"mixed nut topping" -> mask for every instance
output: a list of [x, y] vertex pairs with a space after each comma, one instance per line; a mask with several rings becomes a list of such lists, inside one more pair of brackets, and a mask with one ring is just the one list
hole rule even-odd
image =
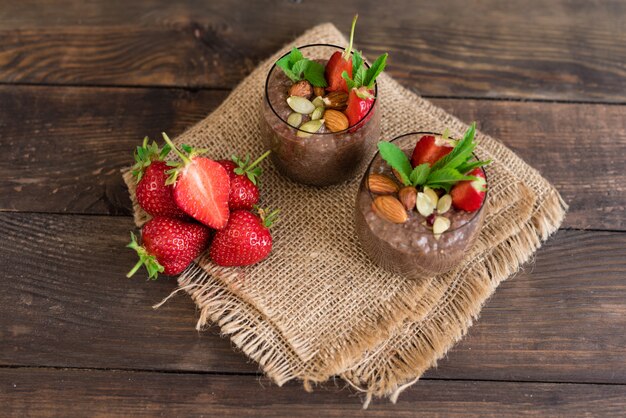
[[381, 218], [390, 222], [401, 224], [406, 222], [411, 215], [423, 217], [422, 225], [430, 229], [437, 240], [451, 227], [451, 210], [471, 212], [477, 211], [482, 206], [486, 191], [485, 175], [481, 167], [491, 161], [473, 161], [475, 125], [472, 125], [461, 140], [455, 141], [448, 139], [445, 133], [441, 139], [432, 135], [423, 135], [417, 142], [410, 158], [393, 143], [379, 142], [379, 149], [382, 159], [387, 163], [391, 173], [387, 175], [378, 173], [370, 174], [367, 180], [367, 187], [374, 196], [372, 204], [372, 211]]
[[288, 90], [287, 103], [294, 113], [289, 116], [287, 123], [299, 131], [295, 134], [301, 138], [306, 138], [316, 133], [324, 126], [332, 133], [344, 132], [353, 126], [350, 133], [358, 129], [354, 126], [366, 118], [375, 101], [374, 90], [376, 79], [386, 66], [387, 53], [379, 56], [370, 67], [366, 65], [360, 52], [352, 49], [356, 19], [356, 15], [352, 23], [350, 42], [346, 49], [334, 52], [325, 64], [307, 58], [296, 48], [275, 63], [292, 82]]

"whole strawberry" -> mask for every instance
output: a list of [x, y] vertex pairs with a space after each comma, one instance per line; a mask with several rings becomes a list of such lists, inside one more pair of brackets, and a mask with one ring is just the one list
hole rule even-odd
[[278, 211], [274, 211], [268, 214], [263, 210], [259, 210], [260, 217], [249, 211], [239, 210], [232, 213], [226, 227], [216, 233], [209, 250], [210, 256], [215, 264], [222, 266], [244, 266], [254, 264], [266, 258], [272, 250], [272, 239], [269, 228], [276, 219]]
[[135, 162], [132, 172], [135, 177], [137, 182], [136, 191], [136, 198], [139, 205], [149, 214], [153, 216], [163, 216], [177, 218], [183, 218], [187, 216], [176, 204], [173, 197], [173, 187], [165, 184], [168, 176], [166, 173], [170, 168], [163, 160], [170, 150], [169, 145], [165, 145], [161, 150], [155, 142], [148, 146], [148, 137], [145, 137], [142, 146], [138, 146], [134, 156]]
[[261, 174], [263, 170], [257, 165], [271, 153], [269, 150], [251, 164], [249, 155], [245, 161], [235, 156], [230, 160], [222, 160], [218, 161], [226, 170], [230, 178], [229, 209], [233, 211], [241, 209], [250, 210], [257, 204], [259, 199], [258, 178]]
[[131, 231], [131, 242], [126, 246], [138, 252], [139, 260], [126, 277], [130, 277], [144, 264], [151, 279], [156, 279], [159, 272], [168, 275], [176, 275], [181, 273], [207, 246], [210, 236], [210, 230], [203, 225], [193, 222], [188, 222], [176, 219], [161, 217], [156, 217], [147, 222], [142, 229], [142, 245], [138, 244], [135, 236]]
[[211, 228], [218, 229], [225, 227], [229, 216], [228, 202], [230, 190], [230, 179], [224, 167], [211, 159], [198, 156], [206, 150], [196, 150], [187, 145], [182, 145], [183, 153], [173, 144], [167, 135], [163, 133], [164, 139], [182, 160], [181, 162], [167, 162], [172, 169], [167, 172], [169, 176], [165, 184], [174, 186], [173, 197], [177, 205], [187, 214]]

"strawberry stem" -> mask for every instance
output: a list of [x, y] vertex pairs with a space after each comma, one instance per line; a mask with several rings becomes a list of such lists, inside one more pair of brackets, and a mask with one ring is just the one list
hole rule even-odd
[[263, 224], [266, 228], [270, 228], [278, 219], [278, 215], [280, 212], [279, 208], [270, 212], [268, 209], [266, 209], [255, 207], [258, 212]]
[[182, 153], [179, 150], [173, 143], [170, 139], [165, 132], [162, 132], [162, 135], [165, 141], [174, 151], [184, 163], [186, 165], [191, 163], [191, 160], [186, 156]]
[[347, 61], [351, 60], [351, 55], [353, 44], [355, 28], [356, 22], [358, 18], [358, 14], [356, 14], [353, 19], [352, 23], [351, 30], [350, 38], [348, 48], [344, 50], [343, 58]]
[[247, 165], [247, 170], [251, 170], [252, 169], [256, 166], [271, 153], [271, 150], [268, 150], [248, 166]]

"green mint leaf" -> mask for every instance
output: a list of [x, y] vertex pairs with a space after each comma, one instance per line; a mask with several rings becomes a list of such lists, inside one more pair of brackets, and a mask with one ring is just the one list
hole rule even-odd
[[466, 162], [458, 166], [457, 169], [459, 172], [464, 174], [469, 172], [477, 168], [485, 166], [491, 163], [492, 161], [493, 160], [488, 160], [486, 161], [478, 161]]
[[475, 122], [468, 129], [464, 135], [463, 139], [459, 141], [451, 152], [435, 163], [432, 167], [433, 171], [442, 168], [455, 168], [469, 159], [475, 147], [475, 143], [473, 141], [475, 134]]
[[430, 167], [428, 163], [423, 163], [423, 164], [416, 166], [412, 171], [410, 175], [410, 180], [413, 186], [421, 185], [425, 183], [430, 173]]
[[398, 172], [404, 185], [408, 186], [411, 185], [410, 177], [412, 170], [412, 168], [408, 158], [403, 151], [394, 144], [384, 141], [378, 142], [378, 147], [381, 157], [393, 168]]
[[355, 72], [353, 68], [353, 79], [356, 86], [359, 87], [364, 85], [364, 81], [366, 77], [367, 70], [364, 66], [360, 66]]
[[283, 70], [283, 71], [287, 76], [289, 78], [294, 82], [299, 81], [299, 79], [291, 70], [290, 58], [289, 56], [285, 56], [276, 62], [276, 65]]
[[350, 77], [347, 72], [348, 71], [343, 71], [342, 73], [342, 77], [346, 82], [348, 90], [349, 91], [351, 91], [356, 85], [356, 84]]
[[304, 58], [302, 53], [295, 47], [293, 47], [289, 55], [288, 55], [290, 63], [293, 67], [296, 63]]
[[304, 71], [304, 75], [305, 79], [309, 81], [313, 86], [318, 87], [326, 87], [327, 83], [324, 76], [325, 66], [316, 61], [312, 61], [310, 59]]
[[473, 176], [466, 176], [462, 174], [457, 170], [453, 168], [441, 168], [443, 169], [433, 170], [428, 177], [426, 185], [430, 187], [431, 185], [440, 184], [455, 183], [461, 181], [470, 180], [474, 180], [477, 178]]
[[371, 89], [373, 86], [377, 77], [385, 68], [388, 55], [389, 54], [385, 53], [377, 58], [375, 62], [372, 65], [367, 71], [367, 75], [365, 77], [363, 85], [364, 85]]
[[357, 72], [363, 65], [363, 58], [360, 52], [356, 50], [353, 52], [352, 61], [352, 67], [353, 73], [354, 75], [356, 70]]
[[426, 185], [432, 189], [441, 189], [445, 190], [446, 193], [449, 193], [453, 185], [452, 183], [429, 183]]
[[309, 60], [304, 58], [294, 63], [291, 69], [292, 73], [298, 77], [300, 80], [302, 77], [302, 73], [304, 73], [305, 72], [307, 67], [311, 61], [309, 61]]

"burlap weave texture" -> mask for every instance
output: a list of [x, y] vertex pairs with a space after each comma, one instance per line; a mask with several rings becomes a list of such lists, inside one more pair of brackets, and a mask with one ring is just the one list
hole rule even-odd
[[[485, 224], [478, 241], [462, 265], [447, 274], [422, 281], [413, 281], [387, 273], [373, 264], [361, 250], [353, 228], [353, 213], [359, 178], [338, 186], [315, 188], [296, 184], [284, 178], [268, 162], [263, 168], [262, 204], [282, 209], [282, 219], [273, 230], [274, 250], [267, 260], [255, 266], [239, 269], [218, 268], [204, 256], [179, 278], [179, 285], [190, 294], [200, 309], [199, 327], [214, 322], [279, 385], [292, 378], [302, 379], [308, 386], [338, 373], [353, 385], [372, 395], [396, 397], [403, 386], [417, 378], [452, 346], [466, 331], [484, 303], [500, 282], [510, 276], [560, 224], [566, 209], [557, 192], [534, 170], [496, 140], [479, 133], [478, 157], [495, 160], [488, 170], [490, 191]], [[224, 158], [234, 153], [258, 155], [263, 152], [259, 131], [260, 106], [265, 78], [272, 63], [291, 46], [318, 43], [345, 45], [345, 39], [330, 23], [313, 28], [262, 64], [236, 88], [218, 109], [174, 141], [210, 149], [213, 158]], [[386, 140], [410, 131], [442, 131], [447, 127], [458, 137], [467, 126], [408, 90], [384, 74], [379, 78], [382, 138]], [[135, 218], [138, 225], [146, 221], [146, 215], [135, 204]], [[133, 196], [134, 185], [127, 172], [125, 177]]]

